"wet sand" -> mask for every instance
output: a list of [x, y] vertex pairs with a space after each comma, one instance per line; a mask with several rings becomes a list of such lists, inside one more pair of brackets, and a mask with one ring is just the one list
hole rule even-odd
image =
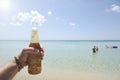
[[13, 80], [120, 80], [120, 78], [119, 74], [115, 73], [117, 74], [112, 73], [108, 73], [96, 72], [82, 72], [84, 71], [81, 72], [69, 70], [65, 70], [55, 69], [44, 69], [41, 74], [35, 75], [29, 75], [27, 71], [27, 67], [25, 68], [16, 75]]

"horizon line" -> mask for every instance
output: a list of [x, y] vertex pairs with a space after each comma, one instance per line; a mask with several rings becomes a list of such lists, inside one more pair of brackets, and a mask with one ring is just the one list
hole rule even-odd
[[[80, 40], [74, 39], [73, 40], [79, 41], [108, 41], [115, 40], [120, 41], [117, 39], [99, 39], [101, 40], [95, 39], [89, 39], [91, 40], [83, 39]], [[7, 40], [10, 41], [29, 41], [31, 40], [26, 40], [20, 39], [22, 40], [13, 39], [9, 39], [11, 40], [6, 39], [6, 40], [0, 40], [1, 41], [7, 41]], [[47, 40], [43, 39], [38, 41], [46, 41], [48, 40], [51, 41], [49, 40], [53, 41], [51, 40], [55, 41], [56, 40], [57, 42], [58, 39], [46, 39]], [[69, 41], [71, 40], [72, 42], [72, 40], [73, 39], [60, 39], [59, 38], [59, 42], [61, 40], [61, 41], [63, 40], [66, 41], [64, 40]]]

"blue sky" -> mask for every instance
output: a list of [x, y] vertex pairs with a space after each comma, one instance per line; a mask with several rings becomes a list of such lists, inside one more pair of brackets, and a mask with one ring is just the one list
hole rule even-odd
[[38, 30], [39, 28], [39, 36], [40, 40], [120, 40], [120, 35], [119, 37], [120, 31], [120, 1], [118, 0], [0, 0], [0, 40], [30, 40], [31, 36], [31, 32], [32, 24], [33, 21], [37, 21], [39, 25]]

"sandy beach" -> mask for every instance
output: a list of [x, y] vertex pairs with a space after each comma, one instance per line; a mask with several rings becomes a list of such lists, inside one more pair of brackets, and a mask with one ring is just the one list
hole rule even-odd
[[120, 80], [120, 78], [119, 74], [114, 74], [108, 73], [104, 74], [106, 73], [96, 72], [82, 72], [84, 71], [80, 72], [69, 70], [65, 70], [51, 69], [44, 69], [41, 74], [35, 75], [29, 75], [27, 71], [27, 67], [25, 68], [16, 75], [13, 80]]

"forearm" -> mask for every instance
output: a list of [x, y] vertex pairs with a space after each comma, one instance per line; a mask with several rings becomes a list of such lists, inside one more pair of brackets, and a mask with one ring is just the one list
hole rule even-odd
[[13, 59], [11, 60], [1, 68], [0, 69], [0, 80], [10, 80], [15, 76], [18, 71], [18, 67], [15, 61], [15, 59]]
[[28, 59], [29, 55], [33, 55], [34, 54], [36, 56], [38, 56], [38, 58], [43, 58], [44, 53], [43, 55], [44, 52], [42, 51], [41, 53], [40, 51], [41, 55], [41, 56], [38, 54], [39, 52], [39, 50], [35, 49], [32, 47], [27, 47], [29, 48], [24, 48], [20, 54], [21, 55], [17, 55], [19, 56], [13, 58], [13, 59], [8, 62], [6, 63], [8, 64], [3, 65], [5, 66], [0, 67], [0, 80], [12, 80], [12, 79], [16, 74], [16, 73], [26, 66], [28, 65]]

